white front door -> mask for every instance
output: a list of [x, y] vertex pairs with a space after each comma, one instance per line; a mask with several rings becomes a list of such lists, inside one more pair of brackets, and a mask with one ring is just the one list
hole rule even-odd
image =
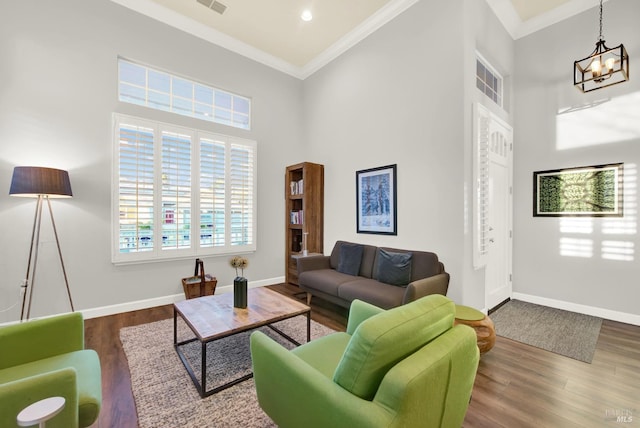
[[511, 272], [512, 260], [512, 176], [513, 130], [509, 125], [479, 103], [474, 103], [474, 184], [473, 188], [474, 196], [473, 264], [476, 269], [485, 269], [485, 307], [488, 311], [512, 296]]
[[490, 128], [488, 198], [488, 247], [487, 262], [485, 274], [485, 287], [486, 293], [485, 304], [487, 309], [491, 309], [512, 296], [511, 275], [511, 180], [510, 166], [512, 145], [510, 140], [511, 130], [492, 120]]

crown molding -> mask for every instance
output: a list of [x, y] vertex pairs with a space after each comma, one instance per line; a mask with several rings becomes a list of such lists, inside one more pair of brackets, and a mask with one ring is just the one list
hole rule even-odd
[[486, 1], [496, 16], [503, 25], [511, 37], [515, 40], [519, 29], [522, 24], [522, 21], [516, 12], [510, 0], [486, 0]]
[[299, 79], [304, 80], [404, 11], [420, 0], [392, 0], [348, 34], [344, 36], [303, 67], [297, 66], [236, 39], [210, 27], [176, 12], [151, 0], [110, 0], [115, 3], [209, 42]]
[[216, 45], [292, 76], [300, 79], [302, 75], [302, 69], [274, 56], [225, 34], [208, 26], [174, 11], [151, 0], [110, 0], [113, 2], [129, 9], [156, 20]]
[[301, 79], [305, 79], [313, 74], [364, 39], [387, 23], [419, 1], [421, 0], [395, 0], [388, 3], [366, 20], [359, 25], [305, 65], [302, 69]]
[[[542, 29], [567, 19], [573, 16], [595, 7], [599, 6], [599, 0], [573, 0], [557, 7], [548, 12], [521, 23], [520, 27], [518, 29], [515, 39], [521, 38], [536, 32]], [[603, 2], [607, 2], [609, 0], [603, 0]], [[598, 21], [594, 21], [594, 29], [596, 22]]]
[[[557, 7], [543, 14], [537, 16], [526, 21], [522, 21], [516, 12], [510, 0], [486, 0], [488, 4], [508, 32], [514, 40], [527, 36], [540, 30], [576, 15], [599, 5], [599, 0], [572, 0]], [[602, 0], [606, 2], [609, 0]]]

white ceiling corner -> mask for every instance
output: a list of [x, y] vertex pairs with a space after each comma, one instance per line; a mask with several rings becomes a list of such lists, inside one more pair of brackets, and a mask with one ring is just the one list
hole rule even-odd
[[313, 59], [302, 68], [301, 78], [304, 79], [308, 77], [349, 49], [420, 0], [394, 0], [388, 3], [362, 23], [356, 27], [349, 33], [330, 46], [324, 51]]
[[522, 21], [516, 11], [511, 1], [512, 0], [486, 0], [490, 7], [514, 40], [517, 36], [519, 28], [522, 24]]
[[[516, 39], [526, 36], [542, 29], [548, 26], [555, 24], [594, 7], [599, 6], [599, 0], [572, 0], [556, 7], [543, 14], [538, 15], [522, 23], [515, 38]], [[603, 2], [607, 2], [609, 0], [603, 0]]]
[[[599, 0], [549, 0], [542, 2], [531, 0], [526, 0], [531, 18], [523, 20], [518, 13], [515, 6], [517, 0], [486, 0], [490, 7], [514, 40], [521, 38], [554, 24], [569, 18], [586, 10], [595, 7], [599, 5]], [[606, 2], [609, 0], [602, 0]]]

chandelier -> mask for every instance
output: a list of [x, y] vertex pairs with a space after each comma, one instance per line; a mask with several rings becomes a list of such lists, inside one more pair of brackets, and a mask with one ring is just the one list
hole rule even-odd
[[608, 48], [605, 44], [602, 28], [603, 0], [600, 0], [600, 27], [599, 38], [596, 44], [595, 50], [587, 57], [580, 60], [574, 61], [574, 84], [578, 89], [584, 93], [627, 81], [629, 78], [629, 58], [623, 44], [613, 48]]

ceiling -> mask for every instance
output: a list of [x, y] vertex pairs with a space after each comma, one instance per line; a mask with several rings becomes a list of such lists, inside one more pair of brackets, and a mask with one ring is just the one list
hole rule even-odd
[[[299, 78], [304, 79], [418, 1], [428, 0], [216, 0], [216, 6], [227, 6], [222, 14], [202, 4], [214, 0], [111, 0], [124, 6]], [[574, 15], [599, 4], [599, 0], [486, 0], [512, 37], [516, 39]], [[313, 20], [306, 22], [299, 17], [306, 8], [313, 13]]]

